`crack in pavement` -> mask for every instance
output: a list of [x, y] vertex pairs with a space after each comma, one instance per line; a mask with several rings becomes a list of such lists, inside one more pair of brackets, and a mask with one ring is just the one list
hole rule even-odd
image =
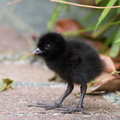
[[[58, 112], [60, 113], [46, 112], [36, 112], [34, 113], [30, 112], [28, 113], [5, 113], [0, 115], [0, 117], [9, 116], [28, 116], [41, 115], [56, 115], [54, 116], [59, 115], [66, 115], [64, 113]], [[119, 115], [120, 113], [120, 112], [113, 112], [111, 113], [102, 113], [92, 114], [89, 116], [96, 115], [111, 115], [111, 114], [115, 115]], [[83, 115], [85, 115], [81, 113], [81, 114], [78, 112], [74, 113], [75, 114]], [[73, 115], [73, 114], [67, 113], [69, 115]]]
[[40, 114], [49, 115], [63, 115], [63, 113], [59, 113], [45, 112], [36, 112], [34, 113], [30, 112], [28, 113], [5, 113], [2, 115], [0, 115], [1, 117], [4, 116], [24, 116], [37, 115], [42, 115]]
[[[58, 83], [54, 82], [50, 83], [44, 83], [30, 82], [14, 82], [13, 85], [13, 87], [35, 87], [48, 86], [58, 86], [58, 87], [62, 86], [66, 86], [68, 84], [62, 83]], [[2, 86], [2, 83], [0, 83], [0, 86]]]

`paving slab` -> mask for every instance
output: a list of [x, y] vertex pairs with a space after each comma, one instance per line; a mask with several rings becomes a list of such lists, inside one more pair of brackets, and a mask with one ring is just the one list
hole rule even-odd
[[90, 116], [88, 115], [77, 115], [79, 114], [71, 115], [42, 115], [44, 114], [40, 115], [36, 115], [38, 114], [32, 115], [23, 115], [25, 114], [18, 116], [2, 116], [1, 119], [5, 120], [9, 120], [7, 119], [12, 120], [119, 120], [120, 118], [120, 116], [118, 115], [98, 115], [100, 114]]
[[[85, 99], [84, 100], [84, 106], [86, 110], [87, 111], [93, 114], [91, 115], [84, 115], [84, 114], [80, 112], [72, 114], [61, 114], [61, 112], [56, 110], [45, 110], [44, 108], [34, 107], [29, 107], [26, 105], [32, 104], [36, 104], [37, 102], [54, 103], [54, 101], [60, 97], [64, 92], [66, 90], [67, 84], [63, 83], [55, 82], [50, 82], [47, 80], [55, 74], [45, 66], [45, 64], [40, 65], [26, 64], [18, 64], [10, 62], [11, 63], [0, 63], [0, 79], [5, 78], [9, 78], [14, 80], [15, 82], [12, 89], [9, 89], [0, 93], [0, 120], [30, 120], [48, 120], [48, 118], [51, 120], [63, 120], [61, 119], [70, 120], [101, 120], [106, 119], [113, 120], [119, 120], [120, 118], [120, 107], [119, 107], [115, 104], [113, 104], [107, 100], [102, 97], [105, 95], [86, 95]], [[65, 105], [69, 107], [76, 107], [79, 101], [79, 98], [75, 98], [77, 97], [74, 95], [78, 93], [80, 89], [78, 85], [75, 85], [75, 88], [71, 94], [67, 97], [63, 103]]]
[[[90, 115], [85, 115], [81, 113], [67, 114], [61, 114], [61, 112], [60, 111], [52, 110], [47, 110], [47, 112], [44, 108], [34, 107], [27, 107], [27, 105], [32, 104], [36, 104], [37, 102], [41, 102], [52, 103], [65, 91], [66, 87], [67, 86], [59, 86], [61, 87], [55, 86], [47, 87], [43, 86], [45, 87], [13, 87], [13, 89], [2, 92], [1, 91], [0, 98], [0, 118], [5, 118], [2, 120], [5, 120], [9, 118], [12, 120], [18, 119], [16, 120], [22, 119], [26, 120], [30, 119], [32, 120], [34, 118], [35, 120], [40, 119], [42, 120], [43, 118], [46, 120], [49, 118], [50, 120], [54, 119], [58, 119], [59, 120], [64, 118], [65, 119], [73, 120], [84, 119], [88, 120], [92, 118], [97, 118], [98, 120], [102, 120], [103, 118], [108, 119], [115, 119], [120, 118], [119, 112], [120, 110], [117, 106], [113, 105], [104, 99], [103, 100], [102, 96], [97, 96], [86, 95], [84, 103], [84, 106], [87, 111], [94, 114]], [[79, 91], [79, 87], [76, 86], [75, 89], [70, 96], [67, 97], [63, 104], [70, 107], [76, 107], [79, 100], [74, 94]]]
[[25, 82], [37, 82], [46, 83], [50, 82], [47, 80], [52, 77], [53, 77], [54, 73], [48, 69], [45, 65], [40, 65], [42, 64], [38, 65], [24, 64], [7, 63], [0, 63], [0, 79], [4, 78], [8, 78], [13, 79], [16, 83], [16, 81]]

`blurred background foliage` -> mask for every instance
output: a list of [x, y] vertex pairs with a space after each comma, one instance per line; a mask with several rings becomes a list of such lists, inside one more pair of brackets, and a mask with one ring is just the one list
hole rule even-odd
[[[68, 36], [81, 36], [86, 38], [90, 40], [95, 47], [97, 49], [102, 53], [109, 56], [113, 58], [120, 57], [120, 7], [116, 8], [97, 9], [93, 8], [80, 7], [72, 5], [57, 3], [51, 0], [36, 0], [35, 2], [32, 0], [2, 0], [0, 3], [0, 26], [7, 26], [8, 27], [15, 29], [15, 31], [24, 36], [30, 44], [30, 47], [31, 51], [34, 49], [37, 41], [37, 39], [40, 35], [42, 33], [48, 30], [49, 31], [55, 31], [60, 32], [65, 35]], [[107, 7], [120, 6], [120, 0], [61, 0], [61, 1], [77, 3], [78, 4], [91, 6], [100, 7]], [[1, 42], [5, 41], [2, 37], [1, 38]], [[1, 27], [1, 31], [4, 31], [3, 30], [3, 28]], [[19, 43], [22, 42], [19, 39]], [[3, 36], [2, 32], [1, 33], [1, 36]], [[14, 1], [19, 1], [15, 3]], [[10, 49], [7, 50], [10, 51]]]
[[[51, 31], [55, 29], [59, 32], [60, 32], [65, 35], [70, 36], [83, 36], [87, 38], [89, 38], [93, 40], [102, 42], [104, 45], [103, 49], [101, 52], [110, 56], [113, 58], [115, 58], [119, 55], [120, 49], [120, 7], [118, 8], [112, 8], [100, 9], [96, 9], [88, 8], [89, 14], [79, 21], [78, 21], [82, 28], [74, 30], [65, 30], [67, 31], [61, 30], [59, 31], [59, 30], [55, 28], [59, 28], [59, 24], [57, 24], [58, 18], [63, 10], [65, 11], [65, 10], [70, 13], [71, 11], [71, 5], [66, 4], [58, 3], [55, 8], [48, 25], [48, 30]], [[120, 1], [120, 0], [77, 0], [77, 3], [80, 4], [97, 6], [101, 7], [105, 7], [120, 6]], [[79, 12], [75, 15], [80, 14], [82, 15], [80, 10], [78, 9], [81, 7], [77, 7], [77, 8]], [[68, 2], [74, 2], [75, 4], [75, 1], [71, 0], [62, 0]], [[62, 20], [64, 21], [60, 24], [64, 24], [69, 21]], [[90, 33], [86, 35], [82, 33], [85, 33], [88, 32]], [[89, 9], [93, 9], [90, 12]], [[60, 26], [61, 28], [62, 26], [62, 25]]]

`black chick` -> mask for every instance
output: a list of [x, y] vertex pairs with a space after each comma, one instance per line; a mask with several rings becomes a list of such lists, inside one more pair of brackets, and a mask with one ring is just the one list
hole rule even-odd
[[94, 49], [88, 44], [79, 40], [74, 39], [70, 39], [64, 38], [61, 34], [53, 32], [49, 33], [47, 33], [41, 36], [37, 45], [37, 49], [31, 54], [36, 54], [39, 56], [43, 57], [47, 65], [50, 69], [54, 71], [62, 78], [68, 83], [67, 89], [63, 95], [53, 104], [46, 104], [42, 103], [37, 105], [28, 105], [31, 106], [43, 107], [47, 109], [61, 109], [57, 107], [64, 107], [66, 106], [62, 105], [63, 100], [71, 93], [74, 87], [74, 83], [80, 84], [81, 85], [80, 90], [81, 88], [81, 95], [79, 103], [77, 107], [78, 108], [64, 108], [62, 109], [69, 113], [74, 112], [82, 111], [84, 113], [88, 114], [83, 108], [83, 100], [86, 93], [87, 85], [87, 83], [94, 79], [96, 77], [101, 73], [103, 69], [103, 65], [102, 61], [99, 57], [97, 51]]

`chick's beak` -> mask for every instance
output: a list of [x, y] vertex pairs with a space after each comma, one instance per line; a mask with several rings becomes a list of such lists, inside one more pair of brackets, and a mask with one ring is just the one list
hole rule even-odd
[[33, 56], [39, 54], [43, 52], [38, 48], [37, 49], [33, 51], [31, 55]]

